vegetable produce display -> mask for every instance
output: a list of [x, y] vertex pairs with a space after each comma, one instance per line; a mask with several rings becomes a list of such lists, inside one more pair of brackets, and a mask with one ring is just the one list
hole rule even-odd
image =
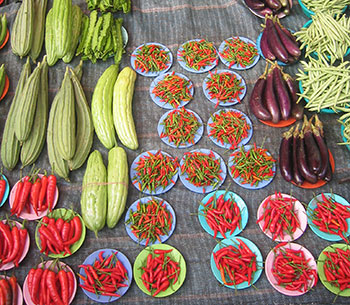
[[277, 15], [280, 17], [282, 17], [290, 14], [292, 3], [292, 1], [286, 0], [244, 0], [245, 3], [248, 7], [250, 9], [258, 15], [262, 17], [263, 17], [267, 14], [270, 14]]
[[98, 9], [102, 12], [110, 11], [111, 12], [121, 11], [121, 9], [125, 15], [131, 11], [131, 0], [86, 0], [86, 1], [89, 11]]
[[190, 144], [195, 144], [194, 138], [198, 133], [199, 128], [202, 126], [195, 114], [191, 112], [183, 107], [179, 108], [181, 109], [176, 109], [169, 112], [166, 118], [160, 123], [164, 128], [160, 135], [160, 138], [167, 138], [168, 141], [173, 144], [177, 147], [185, 146], [188, 142]]
[[[82, 55], [83, 60], [89, 59], [93, 64], [99, 59], [105, 61], [110, 57], [114, 57], [115, 64], [119, 64], [120, 61], [124, 52], [122, 33], [122, 28], [123, 18], [117, 18], [115, 19], [112, 13], [104, 13], [99, 16], [97, 10], [93, 10], [88, 17], [84, 15], [82, 17], [82, 25], [80, 42], [76, 50], [76, 55]], [[75, 38], [78, 40], [79, 37]]]
[[150, 293], [154, 298], [161, 292], [163, 292], [172, 287], [176, 284], [182, 271], [180, 266], [180, 262], [175, 260], [172, 256], [173, 249], [151, 249], [147, 257], [146, 261], [143, 263], [141, 277], [144, 286]]
[[0, 14], [0, 49], [2, 48], [5, 43], [6, 45], [6, 41], [8, 38], [9, 33], [8, 35], [7, 23], [7, 19], [6, 14]]
[[172, 215], [164, 201], [160, 199], [151, 197], [153, 198], [144, 203], [138, 202], [135, 210], [130, 211], [129, 217], [125, 223], [130, 226], [132, 234], [140, 241], [145, 241], [145, 246], [153, 244], [157, 241], [161, 244], [161, 237], [168, 235], [172, 227], [174, 220]]
[[289, 130], [284, 133], [280, 146], [279, 160], [281, 175], [286, 181], [295, 183], [299, 186], [303, 184], [304, 181], [314, 184], [320, 180], [329, 181], [332, 179], [332, 171], [329, 154], [330, 155], [324, 135], [322, 122], [321, 122], [316, 114], [315, 119], [315, 124], [312, 123], [312, 117], [309, 121], [305, 114], [303, 125], [299, 131], [299, 126], [297, 126], [294, 131], [294, 126]]
[[0, 280], [0, 288], [1, 292], [0, 292], [2, 304], [16, 304], [17, 300], [18, 300], [19, 290], [18, 285], [17, 278], [14, 274], [10, 277], [1, 277]]
[[349, 3], [345, 0], [300, 0], [301, 4], [302, 4], [309, 10], [314, 13], [315, 12], [328, 12], [332, 14], [332, 15], [336, 15], [342, 12], [344, 9]]
[[349, 27], [350, 23], [350, 19], [343, 15], [338, 15], [334, 18], [330, 13], [323, 13], [318, 11], [312, 16], [312, 20], [307, 27], [307, 24], [297, 32], [294, 33], [296, 40], [301, 42], [300, 48], [305, 50], [305, 57], [310, 56], [317, 57], [324, 61], [329, 61], [332, 65], [337, 59], [342, 61], [349, 48], [350, 44], [349, 35], [350, 31]]
[[99, 295], [113, 297], [120, 297], [119, 289], [123, 287], [127, 287], [130, 285], [127, 271], [125, 267], [121, 261], [117, 257], [117, 251], [107, 255], [102, 251], [98, 253], [98, 258], [96, 258], [92, 264], [82, 264], [78, 266], [82, 271], [78, 275], [84, 284], [78, 284], [81, 288], [89, 292]]
[[249, 99], [249, 109], [259, 120], [271, 122], [275, 124], [291, 119], [294, 121], [302, 118], [304, 109], [301, 103], [297, 103], [298, 98], [297, 93], [297, 86], [293, 78], [289, 74], [285, 73], [281, 67], [275, 62], [268, 70], [268, 65], [267, 63], [264, 74], [259, 77], [254, 86]]
[[263, 29], [260, 40], [260, 48], [263, 56], [267, 59], [272, 61], [277, 60], [285, 64], [289, 64], [294, 63], [299, 59], [301, 55], [301, 51], [298, 43], [293, 33], [282, 25], [279, 19], [275, 16], [269, 15], [265, 15], [265, 25], [263, 25]]
[[13, 264], [13, 266], [18, 267], [23, 254], [25, 250], [25, 245], [27, 241], [29, 234], [26, 228], [18, 223], [11, 221], [0, 221], [1, 250], [0, 257], [0, 268], [7, 264]]
[[66, 305], [70, 303], [75, 294], [76, 280], [73, 271], [66, 265], [57, 261], [49, 261], [41, 264], [41, 266], [31, 268], [28, 273], [26, 280], [26, 285], [30, 299], [25, 300], [28, 302], [30, 301], [34, 304], [48, 304], [49, 301], [59, 305]]
[[340, 144], [346, 145], [350, 145], [350, 112], [346, 112], [345, 114], [340, 117], [338, 121], [340, 122], [343, 127], [343, 139], [344, 141]]

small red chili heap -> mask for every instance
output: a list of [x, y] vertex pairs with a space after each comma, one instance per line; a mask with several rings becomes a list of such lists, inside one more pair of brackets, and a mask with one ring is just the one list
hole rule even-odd
[[85, 273], [85, 277], [79, 273], [78, 276], [83, 280], [83, 284], [79, 284], [80, 287], [88, 291], [97, 295], [102, 295], [106, 296], [119, 297], [118, 289], [122, 287], [127, 287], [128, 274], [126, 269], [122, 263], [117, 257], [117, 252], [114, 252], [109, 255], [104, 255], [104, 251], [100, 251], [98, 257], [92, 265], [87, 264], [79, 265], [78, 267], [83, 269]]
[[224, 285], [231, 286], [235, 286], [240, 284], [246, 282], [251, 285], [254, 275], [257, 270], [257, 265], [256, 254], [251, 251], [250, 249], [241, 239], [237, 239], [239, 243], [235, 247], [231, 245], [224, 247], [214, 253], [213, 252], [214, 261], [217, 267], [220, 272], [221, 278]]
[[258, 53], [257, 49], [255, 45], [249, 42], [244, 41], [238, 37], [233, 37], [226, 40], [224, 45], [223, 50], [220, 54], [221, 57], [226, 60], [229, 64], [229, 68], [236, 64], [244, 68], [251, 65], [254, 61]]
[[231, 145], [229, 149], [235, 149], [239, 144], [244, 139], [248, 137], [248, 132], [251, 128], [244, 116], [241, 112], [220, 110], [220, 112], [215, 114], [211, 116], [212, 121], [209, 125], [211, 128], [209, 135], [222, 144], [227, 144]]
[[214, 194], [207, 202], [204, 206], [203, 210], [203, 214], [209, 226], [214, 232], [214, 237], [215, 239], [219, 231], [224, 239], [228, 231], [231, 236], [236, 229], [237, 228], [242, 229], [241, 216], [241, 212], [237, 203], [231, 195], [228, 199], [225, 199], [227, 193], [222, 194], [218, 197]]
[[326, 251], [322, 253], [326, 256], [323, 266], [323, 270], [327, 281], [333, 286], [338, 288], [342, 291], [350, 288], [350, 249], [346, 247], [346, 250], [338, 248], [335, 248], [331, 251]]
[[170, 58], [168, 52], [158, 45], [154, 44], [144, 44], [136, 51], [135, 60], [135, 68], [147, 73], [150, 72], [159, 72], [164, 70], [168, 68], [170, 63]]
[[186, 180], [192, 184], [197, 187], [201, 187], [212, 186], [213, 188], [223, 179], [220, 174], [222, 173], [221, 167], [221, 163], [220, 159], [217, 159], [212, 151], [208, 154], [203, 152], [197, 151], [187, 152], [184, 155], [184, 161], [181, 167], [181, 172], [182, 174], [186, 173], [187, 175]]
[[194, 139], [196, 134], [198, 130], [202, 125], [198, 120], [196, 116], [191, 112], [182, 107], [181, 109], [171, 111], [166, 118], [161, 124], [164, 126], [164, 130], [159, 137], [164, 138], [168, 138], [169, 142], [172, 143], [178, 147], [182, 145], [186, 145], [187, 143], [194, 144]]
[[20, 257], [21, 259], [28, 234], [27, 229], [23, 226], [22, 228], [18, 228], [14, 222], [10, 221], [6, 221], [6, 223], [0, 220], [0, 268], [4, 265], [9, 263], [13, 263], [18, 268]]
[[240, 94], [241, 94], [244, 88], [242, 85], [242, 80], [237, 78], [236, 74], [229, 72], [211, 73], [213, 72], [209, 71], [210, 78], [206, 82], [206, 88], [211, 99], [216, 99], [217, 101], [215, 108], [219, 105], [220, 102], [227, 103], [237, 102], [241, 102], [240, 98]]
[[174, 261], [171, 255], [172, 249], [166, 250], [156, 249], [148, 254], [147, 259], [142, 268], [142, 273], [141, 278], [143, 283], [146, 288], [151, 294], [154, 297], [162, 291], [166, 291], [170, 287], [174, 286], [178, 280], [181, 270], [179, 262]]
[[69, 304], [69, 301], [73, 294], [73, 289], [75, 284], [76, 279], [71, 271], [67, 269], [60, 268], [60, 264], [57, 264], [58, 270], [55, 269], [55, 262], [47, 268], [42, 267], [34, 268], [30, 269], [27, 278], [28, 289], [31, 299], [34, 304], [50, 304], [65, 305]]
[[82, 224], [81, 220], [79, 216], [75, 215], [70, 220], [65, 220], [61, 217], [56, 219], [52, 217], [45, 216], [41, 219], [39, 228], [38, 229], [39, 236], [41, 249], [40, 250], [41, 253], [50, 254], [63, 254], [63, 256], [71, 254], [71, 248], [73, 244], [80, 240], [82, 232]]
[[275, 194], [270, 196], [264, 201], [263, 206], [263, 213], [259, 218], [256, 223], [263, 222], [263, 226], [262, 229], [264, 232], [269, 231], [272, 235], [272, 239], [274, 240], [279, 237], [282, 241], [286, 234], [292, 238], [297, 228], [300, 228], [300, 223], [295, 211], [294, 207], [296, 199], [290, 196], [286, 197], [279, 193], [275, 192]]
[[302, 249], [297, 250], [286, 247], [287, 243], [281, 243], [273, 249], [275, 254], [273, 263], [272, 272], [277, 281], [277, 285], [281, 286], [288, 290], [295, 291], [299, 291], [303, 293], [308, 291], [317, 284], [318, 278], [317, 274], [317, 270], [312, 268], [309, 264], [310, 259], [307, 259]]
[[334, 197], [330, 196], [327, 196], [322, 192], [320, 201], [317, 196], [315, 199], [316, 201], [316, 209], [309, 209], [309, 214], [311, 215], [312, 223], [317, 229], [323, 232], [331, 234], [340, 236], [346, 243], [349, 243], [349, 240], [346, 235], [348, 231], [348, 226], [347, 219], [350, 218], [350, 211], [349, 206], [344, 205], [336, 201]]
[[156, 97], [160, 98], [160, 101], [170, 105], [174, 108], [178, 108], [182, 102], [186, 102], [192, 100], [193, 98], [191, 91], [192, 85], [189, 81], [174, 73], [173, 71], [171, 74], [167, 74], [163, 79], [159, 81], [155, 87], [153, 88], [152, 92]]
[[147, 190], [152, 193], [159, 187], [166, 188], [170, 182], [174, 184], [176, 183], [171, 178], [177, 173], [179, 164], [177, 158], [173, 158], [163, 153], [160, 150], [155, 153], [148, 151], [146, 155], [142, 156], [137, 163], [136, 169], [135, 167], [136, 174], [133, 178], [133, 182], [134, 184], [138, 183], [141, 191]]
[[161, 244], [161, 236], [168, 235], [171, 229], [173, 221], [173, 218], [164, 201], [153, 198], [145, 203], [138, 202], [136, 211], [131, 211], [129, 217], [125, 224], [131, 224], [131, 231], [139, 241], [146, 240], [145, 247], [150, 243], [153, 244], [158, 240]]
[[231, 173], [234, 179], [240, 177], [240, 183], [245, 184], [249, 184], [252, 186], [257, 185], [261, 182], [265, 180], [269, 180], [273, 178], [275, 172], [273, 168], [276, 162], [276, 160], [272, 158], [272, 156], [267, 153], [267, 149], [261, 148], [256, 146], [256, 142], [254, 145], [246, 151], [242, 147], [231, 155], [233, 164], [230, 169]]
[[182, 58], [185, 63], [187, 67], [198, 71], [202, 69], [217, 63], [218, 58], [217, 52], [213, 44], [204, 39], [199, 40], [194, 40], [186, 42], [182, 45], [182, 49], [178, 51], [178, 56]]

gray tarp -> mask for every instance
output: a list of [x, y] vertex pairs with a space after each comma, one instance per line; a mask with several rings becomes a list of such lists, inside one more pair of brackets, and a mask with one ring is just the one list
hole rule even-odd
[[[262, 20], [250, 13], [241, 0], [175, 0], [171, 1], [151, 0], [147, 1], [135, 0], [132, 6], [132, 13], [123, 17], [125, 27], [130, 35], [127, 50], [120, 67], [130, 65], [130, 54], [139, 44], [152, 41], [162, 43], [169, 47], [175, 58], [171, 71], [184, 72], [195, 84], [195, 97], [187, 107], [198, 113], [205, 124], [216, 109], [205, 97], [202, 90], [202, 84], [205, 74], [195, 74], [184, 71], [176, 61], [176, 53], [180, 44], [192, 38], [204, 38], [210, 40], [218, 47], [223, 40], [233, 35], [243, 35], [255, 41], [261, 29]], [[155, 299], [145, 295], [133, 282], [128, 292], [116, 303], [126, 304], [236, 304], [331, 304], [335, 296], [319, 282], [314, 290], [300, 297], [290, 297], [282, 295], [271, 287], [264, 272], [254, 288], [236, 291], [220, 286], [210, 270], [210, 255], [217, 242], [201, 228], [196, 214], [198, 203], [204, 196], [188, 191], [179, 180], [172, 190], [161, 196], [173, 206], [176, 212], [177, 224], [174, 235], [168, 240], [169, 244], [177, 248], [183, 255], [187, 264], [187, 275], [183, 286], [171, 296], [163, 299]], [[232, 179], [228, 176], [222, 188], [228, 188], [241, 196], [246, 202], [249, 212], [249, 221], [247, 227], [241, 234], [255, 243], [261, 251], [264, 258], [276, 243], [264, 235], [256, 224], [257, 207], [264, 198], [276, 190], [291, 194], [307, 204], [314, 194], [332, 191], [350, 200], [350, 193], [348, 185], [338, 183], [339, 179], [349, 175], [349, 152], [345, 147], [336, 144], [341, 141], [340, 128], [336, 115], [321, 115], [329, 147], [335, 158], [336, 170], [332, 182], [319, 189], [313, 190], [300, 189], [284, 181], [278, 170], [274, 181], [266, 188], [254, 191], [248, 191], [233, 183]], [[161, 149], [180, 158], [186, 150], [173, 149], [163, 143], [158, 136], [156, 127], [159, 119], [165, 111], [152, 102], [148, 92], [152, 79], [138, 76], [136, 83], [133, 105], [133, 110], [140, 146], [137, 151], [127, 150], [129, 165], [140, 152], [152, 149]], [[101, 248], [114, 248], [124, 253], [132, 263], [143, 248], [132, 241], [126, 233], [123, 220], [112, 230], [105, 228], [99, 234], [98, 240], [90, 230], [79, 252], [63, 260], [78, 272], [77, 266], [92, 252]], [[256, 80], [263, 72], [265, 64], [263, 59], [254, 68], [240, 73], [248, 84], [248, 92], [241, 104], [234, 107], [249, 114], [254, 126], [254, 133], [251, 141], [261, 145], [262, 141], [276, 159], [277, 157], [282, 134], [288, 128], [274, 129], [260, 123], [249, 113], [248, 98]], [[0, 63], [4, 63], [11, 83], [9, 92], [4, 100], [0, 101], [0, 134], [2, 134], [4, 124], [22, 65], [25, 61], [12, 54], [9, 42], [0, 52]], [[72, 173], [70, 184], [59, 178], [58, 183], [60, 194], [57, 207], [68, 207], [80, 212], [80, 195], [82, 179], [85, 167]], [[85, 61], [82, 83], [89, 102], [98, 78], [113, 61], [111, 59], [106, 62], [90, 63]], [[43, 260], [35, 243], [34, 234], [36, 221], [26, 223], [30, 229], [31, 243], [29, 254], [15, 271], [21, 286], [30, 268]], [[308, 227], [306, 232], [297, 242], [307, 247], [316, 258], [324, 248], [332, 243], [317, 237]], [[50, 103], [56, 93], [67, 65], [61, 61], [49, 70]], [[282, 20], [282, 24], [293, 30], [298, 30], [307, 20], [297, 2], [293, 1], [294, 5], [290, 16]], [[208, 137], [205, 130], [204, 136], [194, 148], [210, 148], [219, 153], [227, 163], [229, 153], [213, 144]], [[0, 13], [7, 13], [10, 30], [19, 4], [14, 1], [1, 5]], [[73, 304], [94, 304], [82, 291], [79, 287]], [[51, 171], [48, 161], [46, 147], [35, 165], [41, 168]], [[4, 171], [12, 187], [20, 176], [20, 164], [12, 172]], [[142, 195], [130, 184], [127, 207]], [[94, 137], [94, 148], [102, 152], [105, 162], [107, 162], [107, 151]], [[7, 202], [0, 210], [0, 214], [3, 219], [10, 211]], [[294, 65], [285, 69], [294, 76], [298, 67]], [[88, 14], [84, 1], [74, 1]], [[336, 303], [348, 303], [347, 298], [337, 298]], [[80, 58], [75, 58], [71, 66], [78, 64]], [[23, 174], [28, 173], [30, 169], [25, 167]], [[221, 62], [217, 68], [225, 68]], [[48, 7], [52, 6], [51, 0]]]

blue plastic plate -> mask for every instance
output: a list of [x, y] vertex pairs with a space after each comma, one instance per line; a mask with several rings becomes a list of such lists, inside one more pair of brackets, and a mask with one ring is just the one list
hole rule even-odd
[[[153, 89], [157, 86], [157, 84], [167, 76], [173, 74], [172, 72], [171, 73], [167, 73], [161, 74], [156, 78], [153, 80], [150, 86], [149, 92], [152, 99], [159, 107], [166, 109], [174, 109], [174, 108], [171, 104], [163, 102], [161, 98], [157, 96], [153, 93]], [[189, 90], [193, 98], [194, 94], [194, 87], [192, 81], [186, 76], [180, 73], [175, 72], [174, 75], [176, 75], [184, 79], [190, 83], [187, 87]], [[180, 104], [177, 108], [183, 107], [184, 106], [188, 104], [191, 100], [187, 101], [182, 101], [181, 99]]]
[[247, 131], [248, 133], [247, 137], [241, 140], [242, 141], [237, 144], [237, 148], [243, 145], [246, 145], [250, 140], [253, 134], [253, 125], [251, 121], [248, 116], [244, 113], [236, 109], [230, 108], [226, 109], [221, 109], [218, 111], [214, 113], [210, 117], [207, 124], [207, 132], [210, 139], [211, 140], [212, 140], [214, 144], [218, 145], [220, 147], [227, 149], [231, 149], [232, 144], [226, 143], [222, 143], [216, 139], [212, 136], [209, 136], [211, 131], [213, 128], [208, 125], [213, 123], [213, 116], [222, 112], [234, 112], [242, 114], [247, 123], [250, 127], [251, 128]]
[[[344, 132], [345, 128], [342, 124], [341, 127], [341, 132], [342, 138], [344, 142], [344, 143], [348, 142], [348, 139], [345, 137]], [[350, 152], [350, 144], [346, 144], [345, 146], [347, 147]]]
[[[248, 183], [247, 184], [243, 183], [241, 183], [240, 178], [241, 177], [234, 178], [231, 173], [231, 168], [233, 165], [233, 157], [230, 156], [228, 162], [228, 171], [230, 175], [234, 182], [238, 184], [240, 186], [246, 189], [257, 190], [255, 189], [260, 189], [265, 187], [272, 182], [273, 179], [276, 173], [276, 163], [273, 164], [272, 170], [274, 173], [273, 177], [271, 179], [267, 180], [263, 180], [256, 185], [253, 185], [253, 186]], [[246, 153], [249, 149], [253, 148], [253, 145], [246, 145], [242, 147]], [[232, 153], [234, 153], [239, 150], [241, 149], [239, 148]], [[267, 151], [266, 153], [269, 155], [271, 154]]]
[[[150, 77], [155, 77], [161, 74], [162, 73], [164, 73], [170, 69], [173, 63], [173, 56], [170, 50], [165, 46], [159, 43], [153, 42], [148, 43], [142, 44], [135, 49], [131, 55], [130, 59], [132, 68], [139, 74], [143, 76]], [[135, 65], [136, 57], [138, 50], [145, 45], [157, 45], [167, 53], [169, 57], [169, 62], [165, 70], [157, 71], [152, 72], [152, 71], [147, 72], [145, 71], [141, 71], [141, 69], [136, 69]]]
[[[172, 225], [171, 227], [168, 235], [159, 235], [161, 242], [164, 243], [173, 233], [175, 229], [176, 223], [176, 219], [175, 212], [171, 205], [166, 201], [158, 197], [154, 197], [150, 196], [148, 197], [144, 197], [134, 202], [129, 208], [126, 213], [125, 220], [126, 231], [132, 240], [141, 245], [144, 246], [146, 245], [146, 239], [139, 240], [132, 232], [131, 225], [131, 223], [127, 224], [126, 222], [127, 222], [130, 216], [131, 211], [137, 211], [137, 205], [140, 201], [141, 206], [143, 204], [149, 203], [148, 202], [153, 199], [159, 201], [159, 202], [163, 201], [166, 205], [166, 209], [171, 213], [173, 219], [172, 220]], [[149, 243], [148, 245], [158, 244], [161, 243], [157, 240], [153, 243]]]
[[194, 39], [186, 42], [181, 45], [180, 46], [177, 52], [177, 59], [181, 67], [187, 71], [194, 73], [204, 73], [209, 71], [216, 67], [218, 65], [219, 59], [217, 50], [213, 44], [213, 46], [216, 52], [217, 59], [210, 65], [204, 66], [198, 70], [188, 67], [182, 56], [181, 57], [180, 53], [183, 49], [183, 45], [187, 43], [196, 41], [200, 41], [203, 39]]
[[[133, 184], [140, 192], [141, 190], [139, 183], [137, 179], [135, 179], [137, 171], [135, 170], [137, 166], [137, 164], [135, 163], [139, 162], [140, 158], [143, 157], [148, 156], [148, 152], [155, 154], [159, 151], [157, 150], [151, 150], [147, 152], [145, 152], [136, 157], [131, 166], [130, 171], [130, 177]], [[177, 169], [177, 171], [173, 177], [172, 178], [173, 184], [171, 181], [167, 181], [169, 182], [167, 186], [163, 189], [163, 187], [159, 186], [159, 187], [155, 189], [155, 192], [151, 192], [145, 188], [142, 192], [149, 195], [158, 195], [164, 193], [168, 191], [175, 185], [179, 175], [179, 169]], [[173, 159], [173, 157], [169, 154], [163, 151], [161, 151], [161, 153], [168, 156]]]
[[[309, 202], [307, 210], [308, 222], [309, 226], [316, 235], [325, 240], [332, 241], [342, 241], [342, 238], [338, 235], [320, 231], [312, 222], [312, 211], [314, 211], [317, 206], [317, 200], [319, 201], [323, 201], [322, 198], [321, 194], [320, 194], [316, 196]], [[348, 201], [342, 197], [336, 194], [328, 193], [322, 193], [328, 198], [332, 198], [339, 203], [343, 205], [348, 206], [349, 206], [350, 209], [350, 205]], [[350, 234], [350, 218], [346, 219], [349, 228], [345, 235], [345, 236], [349, 236]]]
[[[192, 113], [197, 119], [198, 121], [201, 125], [198, 129], [194, 137], [194, 144], [193, 143], [185, 142], [187, 143], [182, 143], [178, 146], [177, 146], [172, 142], [170, 142], [168, 137], [161, 137], [160, 139], [166, 144], [174, 148], [187, 148], [192, 146], [197, 143], [201, 138], [203, 134], [204, 130], [203, 123], [201, 119], [198, 114], [193, 111], [186, 109], [187, 111]], [[165, 129], [163, 124], [162, 124], [167, 117], [172, 111], [177, 111], [175, 110], [171, 110], [163, 114], [158, 123], [157, 129], [158, 131], [158, 135], [161, 136]], [[184, 124], [186, 124], [185, 121]]]
[[227, 193], [224, 197], [225, 201], [231, 198], [236, 202], [240, 210], [241, 216], [241, 228], [236, 228], [234, 232], [230, 235], [230, 231], [225, 232], [225, 237], [220, 232], [216, 233], [218, 238], [230, 238], [237, 235], [243, 231], [247, 224], [249, 215], [247, 207], [244, 201], [240, 196], [235, 193], [231, 191], [218, 190], [213, 192], [212, 192], [205, 196], [202, 200], [199, 206], [198, 211], [198, 215], [199, 221], [204, 230], [211, 235], [214, 236], [214, 231], [210, 227], [207, 222], [205, 217], [203, 214], [204, 206], [208, 201], [211, 197], [215, 196], [216, 199], [221, 195]]
[[[241, 81], [241, 84], [243, 87], [242, 93], [239, 96], [240, 101], [242, 102], [242, 101], [245, 96], [247, 89], [246, 83], [245, 82], [242, 76], [241, 77], [238, 73], [228, 70], [217, 70], [212, 74], [229, 73], [235, 75], [236, 75], [237, 79]], [[209, 90], [206, 87], [207, 83], [211, 78], [210, 74], [208, 74], [204, 80], [202, 85], [203, 91], [207, 99], [215, 105], [217, 104], [217, 100], [218, 99], [212, 99], [209, 94]], [[220, 106], [231, 106], [236, 104], [240, 102], [236, 99], [232, 100], [226, 101], [220, 101], [218, 104]]]
[[237, 248], [239, 243], [238, 240], [242, 240], [250, 249], [256, 256], [257, 271], [255, 273], [249, 286], [247, 281], [242, 283], [238, 285], [228, 286], [230, 285], [225, 285], [226, 287], [234, 289], [244, 289], [249, 287], [258, 281], [261, 275], [263, 270], [263, 258], [261, 252], [255, 244], [249, 240], [243, 237], [231, 237], [233, 238], [223, 240], [217, 244], [212, 253], [210, 262], [212, 271], [217, 280], [223, 285], [224, 284], [221, 278], [220, 272], [216, 266], [214, 259], [213, 253], [217, 252], [220, 249], [231, 245]]
[[[246, 70], [251, 68], [255, 66], [259, 60], [260, 58], [259, 52], [255, 57], [253, 63], [245, 67], [243, 67], [238, 64], [233, 64], [230, 68], [230, 62], [223, 58], [222, 53], [226, 48], [226, 41], [232, 41], [232, 40], [237, 37], [231, 37], [226, 39], [220, 44], [218, 51], [219, 51], [219, 57], [222, 63], [231, 69], [238, 70]], [[256, 49], [256, 43], [251, 40], [245, 37], [239, 36], [238, 36], [240, 40], [244, 41], [246, 43], [250, 43], [254, 45]]]
[[3, 206], [3, 205], [6, 201], [9, 195], [10, 187], [9, 188], [9, 183], [5, 175], [2, 174], [2, 179], [5, 180], [6, 184], [5, 191], [2, 199], [0, 203], [0, 207]]
[[199, 187], [194, 185], [187, 180], [188, 176], [186, 172], [182, 174], [181, 171], [181, 167], [184, 163], [184, 160], [185, 156], [181, 159], [180, 164], [180, 179], [184, 186], [190, 190], [197, 193], [202, 193], [202, 194], [211, 192], [218, 189], [224, 182], [226, 178], [227, 172], [226, 166], [224, 161], [221, 156], [217, 153], [211, 150], [207, 149], [196, 149], [189, 152], [200, 152], [205, 154], [209, 154], [212, 151], [216, 158], [216, 159], [220, 160], [220, 164], [222, 172], [220, 174], [222, 180], [218, 182], [216, 186], [214, 187], [210, 185], [209, 186], [205, 186]]
[[[133, 276], [132, 271], [132, 267], [127, 257], [122, 253], [116, 250], [112, 249], [102, 249], [94, 252], [87, 257], [83, 263], [83, 265], [93, 265], [96, 259], [99, 259], [98, 256], [101, 251], [103, 251], [103, 256], [104, 258], [116, 252], [116, 257], [123, 265], [127, 271], [127, 279], [125, 282], [128, 286], [124, 287], [120, 287], [117, 292], [121, 296], [119, 297], [109, 296], [97, 295], [93, 293], [89, 292], [84, 289], [82, 289], [85, 294], [91, 299], [97, 302], [103, 303], [107, 303], [112, 302], [117, 300], [125, 294], [129, 288], [132, 282], [132, 278]], [[81, 276], [86, 276], [84, 269], [80, 268], [79, 272]], [[80, 277], [79, 279], [80, 284], [84, 283]]]

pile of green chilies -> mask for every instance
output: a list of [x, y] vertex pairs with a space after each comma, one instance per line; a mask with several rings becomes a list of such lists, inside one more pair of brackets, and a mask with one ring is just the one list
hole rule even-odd
[[310, 111], [315, 111], [319, 112], [322, 109], [331, 109], [336, 112], [342, 111], [350, 105], [350, 61], [344, 61], [337, 66], [329, 64], [320, 60], [317, 60], [310, 57], [308, 62], [303, 61], [301, 62], [303, 70], [299, 69], [296, 80], [301, 81], [303, 92], [298, 94], [299, 96], [298, 102], [303, 98], [307, 100], [305, 107]]
[[166, 118], [161, 124], [164, 125], [164, 132], [161, 133], [160, 137], [163, 138], [167, 137], [169, 141], [178, 147], [182, 145], [186, 145], [187, 143], [194, 144], [194, 139], [196, 134], [198, 130], [202, 125], [198, 120], [196, 116], [191, 112], [190, 112], [183, 107], [180, 109], [176, 109], [170, 112]]
[[338, 121], [343, 125], [344, 129], [343, 133], [344, 137], [346, 140], [342, 143], [339, 144], [346, 145], [350, 145], [350, 110], [348, 109], [346, 109], [346, 113], [345, 113], [340, 117]]
[[302, 0], [302, 2], [307, 8], [313, 12], [328, 12], [333, 15], [335, 15], [340, 14], [345, 7], [345, 6], [349, 5], [349, 1], [347, 0]]
[[167, 69], [170, 63], [170, 58], [169, 53], [160, 46], [155, 44], [144, 44], [136, 51], [135, 60], [135, 68], [147, 73], [150, 72], [158, 72], [163, 71]]
[[342, 60], [350, 45], [350, 18], [348, 18], [344, 15], [339, 15], [334, 18], [330, 13], [317, 12], [316, 14], [312, 16], [312, 21], [308, 28], [304, 27], [295, 33], [298, 41], [301, 41], [301, 49], [305, 48], [305, 56], [309, 56], [313, 52], [317, 52], [317, 56], [323, 61], [330, 61], [331, 64], [338, 60]]

